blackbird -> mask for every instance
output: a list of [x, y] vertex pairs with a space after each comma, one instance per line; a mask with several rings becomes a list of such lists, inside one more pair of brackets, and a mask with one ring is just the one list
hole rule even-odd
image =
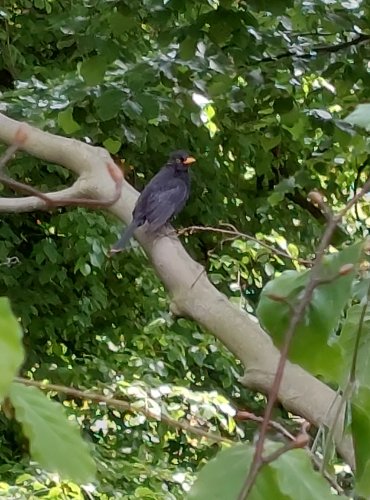
[[183, 150], [179, 150], [171, 153], [167, 162], [158, 173], [154, 176], [141, 193], [137, 201], [132, 214], [133, 220], [122, 233], [120, 238], [113, 246], [110, 251], [111, 254], [121, 252], [132, 237], [135, 230], [146, 223], [149, 231], [156, 234], [170, 219], [181, 211], [186, 203], [190, 193], [190, 178], [188, 167], [197, 160]]

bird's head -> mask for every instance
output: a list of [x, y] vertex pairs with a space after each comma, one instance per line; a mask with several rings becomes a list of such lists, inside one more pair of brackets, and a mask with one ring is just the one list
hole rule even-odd
[[196, 161], [196, 159], [190, 155], [189, 154], [189, 153], [184, 150], [180, 150], [173, 152], [170, 154], [169, 161], [168, 163], [176, 167], [182, 167], [187, 168]]

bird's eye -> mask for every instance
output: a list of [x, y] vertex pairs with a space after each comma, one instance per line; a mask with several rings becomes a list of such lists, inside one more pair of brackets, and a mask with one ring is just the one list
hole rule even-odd
[[176, 163], [179, 163], [183, 161], [181, 157], [181, 160], [180, 158], [176, 158]]

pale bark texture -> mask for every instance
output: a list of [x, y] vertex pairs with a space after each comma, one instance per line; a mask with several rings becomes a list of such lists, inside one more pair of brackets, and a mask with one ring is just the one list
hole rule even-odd
[[[236, 307], [210, 283], [203, 268], [190, 257], [176, 236], [163, 236], [152, 239], [141, 230], [137, 230], [136, 235], [152, 263], [157, 274], [164, 284], [171, 298], [171, 309], [175, 314], [189, 317], [201, 325], [221, 341], [243, 364], [245, 372], [240, 382], [247, 387], [266, 393], [271, 385], [280, 354], [268, 336], [251, 316]], [[79, 176], [74, 185], [58, 193], [48, 193], [51, 198], [88, 196], [99, 201], [113, 198], [115, 183], [107, 167], [113, 163], [109, 155], [105, 150], [74, 140], [43, 132], [33, 127], [17, 122], [0, 113], [0, 141], [7, 144], [12, 144], [21, 125], [27, 138], [20, 147], [29, 154], [52, 163], [56, 163], [75, 172]], [[288, 362], [279, 393], [279, 400], [288, 410], [305, 418], [317, 426], [324, 424], [330, 427], [340, 400], [334, 391], [298, 366]], [[127, 224], [130, 220], [133, 207], [139, 193], [124, 180], [120, 199], [112, 206], [107, 209]], [[0, 212], [26, 212], [45, 207], [45, 201], [32, 196], [19, 198], [0, 198]], [[339, 451], [347, 462], [353, 467], [354, 463], [352, 443], [350, 437], [342, 438], [340, 427], [344, 416], [342, 412], [336, 435], [336, 443]]]

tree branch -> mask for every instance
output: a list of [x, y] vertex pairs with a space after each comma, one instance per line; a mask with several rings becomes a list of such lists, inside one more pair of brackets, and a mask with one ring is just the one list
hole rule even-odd
[[12, 179], [3, 173], [3, 169], [17, 151], [20, 149], [27, 138], [27, 132], [25, 126], [21, 125], [17, 131], [14, 139], [15, 143], [10, 145], [0, 159], [0, 182], [16, 191], [23, 192], [32, 195], [43, 202], [44, 208], [48, 208], [60, 206], [84, 206], [97, 208], [101, 208], [109, 206], [115, 203], [121, 195], [122, 175], [118, 168], [112, 163], [107, 164], [107, 169], [115, 183], [115, 192], [111, 199], [98, 201], [80, 196], [80, 191], [76, 182], [73, 189], [61, 191], [62, 196], [60, 198], [57, 193], [53, 193], [52, 197], [26, 184]]
[[[116, 202], [120, 196], [123, 178], [122, 172], [115, 164], [105, 149], [91, 146], [78, 141], [57, 136], [39, 130], [24, 123], [18, 122], [0, 114], [0, 139], [10, 146], [0, 160], [0, 171], [17, 150], [23, 150], [39, 158], [62, 165], [79, 174], [79, 178], [74, 185], [74, 190], [64, 190], [60, 200], [56, 192], [49, 196], [32, 187], [1, 174], [0, 181], [15, 190], [24, 192], [42, 200], [45, 207], [65, 205], [80, 205], [98, 208], [110, 206]], [[107, 187], [107, 179], [106, 172], [113, 182], [109, 194], [102, 196], [103, 189], [95, 183], [99, 178], [104, 179], [104, 187]], [[99, 176], [99, 167], [102, 171]]]
[[16, 377], [15, 381], [23, 384], [27, 386], [32, 386], [43, 390], [56, 392], [65, 394], [84, 401], [91, 401], [105, 404], [106, 406], [136, 414], [141, 414], [150, 419], [163, 422], [171, 427], [182, 430], [214, 442], [232, 444], [233, 441], [216, 434], [206, 431], [202, 428], [190, 425], [186, 422], [173, 419], [161, 413], [160, 415], [145, 408], [140, 408], [134, 407], [131, 403], [117, 398], [109, 397], [93, 392], [87, 391], [83, 391], [70, 387], [42, 382], [37, 381], [21, 377]]
[[287, 51], [273, 56], [269, 56], [258, 60], [258, 62], [270, 62], [290, 57], [293, 57], [299, 59], [311, 59], [316, 57], [318, 53], [335, 53], [340, 51], [349, 47], [358, 45], [364, 42], [368, 42], [370, 39], [370, 35], [362, 34], [353, 39], [349, 41], [342, 42], [335, 45], [316, 46], [311, 49], [309, 53], [298, 53], [292, 50]]
[[[329, 474], [326, 470], [322, 470], [322, 461], [312, 452], [308, 446], [305, 446], [305, 450], [316, 467], [323, 475], [335, 490], [340, 494], [344, 493], [344, 491], [338, 484], [334, 475]], [[262, 423], [265, 418], [261, 416], [257, 416], [250, 412], [243, 410], [238, 410], [235, 417], [234, 416], [235, 420], [250, 420], [255, 422]], [[274, 429], [285, 437], [294, 442], [297, 438], [293, 435], [279, 423], [270, 419], [269, 426]], [[307, 421], [303, 420], [302, 425], [302, 431], [307, 432], [307, 427], [309, 424]]]
[[188, 233], [192, 234], [196, 232], [211, 232], [233, 236], [235, 238], [240, 238], [247, 239], [254, 242], [270, 251], [272, 254], [281, 256], [295, 262], [297, 262], [305, 266], [312, 266], [313, 263], [314, 262], [306, 259], [296, 258], [290, 255], [286, 252], [270, 245], [266, 244], [265, 242], [245, 233], [240, 232], [236, 228], [229, 224], [225, 225], [232, 229], [226, 229], [209, 226], [191, 226], [178, 230], [176, 234], [180, 235]]
[[[344, 273], [340, 273], [327, 280], [320, 279], [321, 269], [321, 265], [325, 252], [331, 241], [337, 226], [342, 220], [344, 216], [361, 197], [369, 191], [370, 187], [370, 178], [364, 185], [360, 192], [355, 195], [346, 205], [345, 207], [336, 214], [332, 215], [329, 207], [326, 207], [323, 199], [318, 192], [310, 193], [310, 198], [315, 200], [323, 207], [328, 219], [328, 223], [317, 250], [315, 261], [310, 274], [308, 282], [298, 302], [292, 309], [291, 320], [285, 333], [282, 345], [280, 351], [280, 358], [272, 386], [269, 393], [268, 400], [265, 413], [251, 466], [239, 496], [240, 500], [247, 498], [256, 480], [258, 473], [267, 462], [263, 455], [264, 444], [266, 437], [274, 406], [278, 397], [279, 388], [282, 381], [290, 346], [294, 335], [298, 327], [304, 316], [305, 312], [311, 301], [315, 289], [320, 285], [327, 282], [331, 282]], [[343, 394], [340, 405], [337, 409], [332, 426], [329, 431], [334, 434], [334, 430], [337, 423], [340, 419], [340, 415], [343, 411], [346, 399]], [[345, 273], [351, 270], [352, 265], [344, 269]], [[276, 454], [276, 458], [281, 455]], [[288, 448], [281, 453], [289, 450]]]
[[[175, 236], [160, 235], [156, 237], [145, 233], [145, 230], [140, 229], [134, 234], [145, 250], [157, 273], [167, 289], [172, 299], [171, 307], [177, 314], [190, 317], [218, 338], [245, 365], [245, 372], [240, 382], [250, 388], [266, 393], [272, 385], [279, 358], [279, 351], [273, 344], [271, 339], [260, 327], [254, 318], [236, 307], [211, 284], [203, 268], [192, 259]], [[97, 199], [109, 199], [115, 189], [115, 183], [107, 168], [112, 161], [106, 151], [75, 140], [59, 137], [27, 126], [27, 139], [21, 147], [24, 151], [50, 162], [58, 163], [79, 174], [84, 192]], [[340, 400], [336, 399], [334, 391], [298, 366], [287, 362], [279, 391], [278, 398], [287, 409], [301, 416], [317, 426], [324, 425], [331, 426]], [[131, 214], [139, 193], [123, 180], [121, 198], [108, 209], [127, 223], [131, 220]], [[352, 442], [350, 436], [342, 437], [340, 421], [336, 427], [335, 438], [339, 450], [349, 465], [354, 466], [354, 458]], [[0, 114], [0, 140], [8, 144], [14, 143], [14, 138], [20, 123]], [[344, 419], [343, 411], [340, 420]]]
[[[8, 212], [17, 213], [28, 212], [36, 210], [49, 209], [51, 205], [48, 205], [44, 200], [39, 197], [33, 196], [18, 198], [4, 197], [0, 197], [0, 212]], [[69, 199], [77, 197], [80, 195], [80, 190], [76, 182], [74, 185], [60, 191], [56, 192], [45, 193], [48, 199], [52, 200], [56, 199], [60, 202], [60, 206], [67, 204]]]

